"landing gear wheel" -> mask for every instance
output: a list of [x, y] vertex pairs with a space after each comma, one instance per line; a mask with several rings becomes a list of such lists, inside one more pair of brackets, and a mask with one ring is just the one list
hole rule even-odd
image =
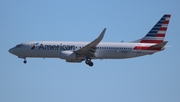
[[88, 65], [92, 67], [93, 66], [93, 62], [90, 62]]
[[85, 63], [88, 64], [92, 61], [90, 60], [86, 60]]
[[25, 60], [22, 62], [25, 64], [28, 62]]
[[93, 65], [93, 61], [92, 63], [90, 58], [87, 58], [85, 62], [86, 64], [92, 67]]

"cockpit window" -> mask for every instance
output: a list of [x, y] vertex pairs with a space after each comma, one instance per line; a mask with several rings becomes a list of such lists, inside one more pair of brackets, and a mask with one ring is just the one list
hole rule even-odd
[[21, 47], [22, 45], [23, 44], [19, 44], [14, 47]]

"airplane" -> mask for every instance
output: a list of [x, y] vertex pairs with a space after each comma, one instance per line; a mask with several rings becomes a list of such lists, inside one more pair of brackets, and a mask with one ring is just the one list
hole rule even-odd
[[74, 42], [54, 41], [35, 41], [22, 43], [17, 45], [9, 50], [10, 53], [15, 55], [19, 58], [23, 58], [24, 59], [23, 63], [27, 63], [26, 58], [32, 57], [35, 58], [60, 58], [64, 60], [66, 60], [66, 62], [74, 62], [79, 63], [83, 61], [87, 64], [87, 65], [92, 66], [94, 65], [92, 61], [92, 59], [119, 59], [132, 58], [147, 55], [151, 55], [157, 52], [164, 50], [166, 45], [168, 41], [164, 41], [165, 36], [169, 22], [171, 15], [169, 14], [165, 14], [144, 37], [138, 40], [133, 41], [129, 42], [101, 42], [104, 36], [106, 29], [106, 27], [97, 38], [91, 42]]

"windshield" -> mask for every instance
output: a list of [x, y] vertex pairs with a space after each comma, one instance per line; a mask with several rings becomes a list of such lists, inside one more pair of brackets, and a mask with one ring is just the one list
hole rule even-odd
[[22, 45], [23, 44], [19, 44], [14, 47], [21, 47]]

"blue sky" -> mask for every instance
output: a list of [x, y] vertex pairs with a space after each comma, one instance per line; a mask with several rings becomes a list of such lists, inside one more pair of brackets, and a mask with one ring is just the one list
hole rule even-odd
[[[180, 33], [179, 29], [180, 19], [179, 7], [180, 1], [178, 0], [148, 0], [150, 1], [132, 0], [129, 1], [125, 0], [90, 0], [92, 1], [84, 0], [19, 0], [15, 1], [11, 0], [0, 0], [0, 39], [1, 47], [0, 60], [1, 64], [0, 71], [0, 102], [65, 102], [113, 102], [176, 102], [180, 102], [180, 79], [179, 50], [180, 52], [179, 43]], [[22, 60], [13, 55], [8, 52], [9, 49], [19, 43], [23, 42], [40, 40], [65, 41], [92, 41], [99, 35], [103, 28], [107, 28], [107, 30], [103, 41], [115, 42], [135, 40], [144, 36], [164, 14], [170, 14], [172, 15], [165, 40], [170, 42], [166, 45], [171, 47], [169, 47], [163, 51], [150, 56], [121, 60], [93, 60], [94, 64], [92, 68], [83, 63], [78, 64], [68, 63], [60, 59], [39, 59], [31, 58], [27, 59], [28, 63], [25, 65]]]

